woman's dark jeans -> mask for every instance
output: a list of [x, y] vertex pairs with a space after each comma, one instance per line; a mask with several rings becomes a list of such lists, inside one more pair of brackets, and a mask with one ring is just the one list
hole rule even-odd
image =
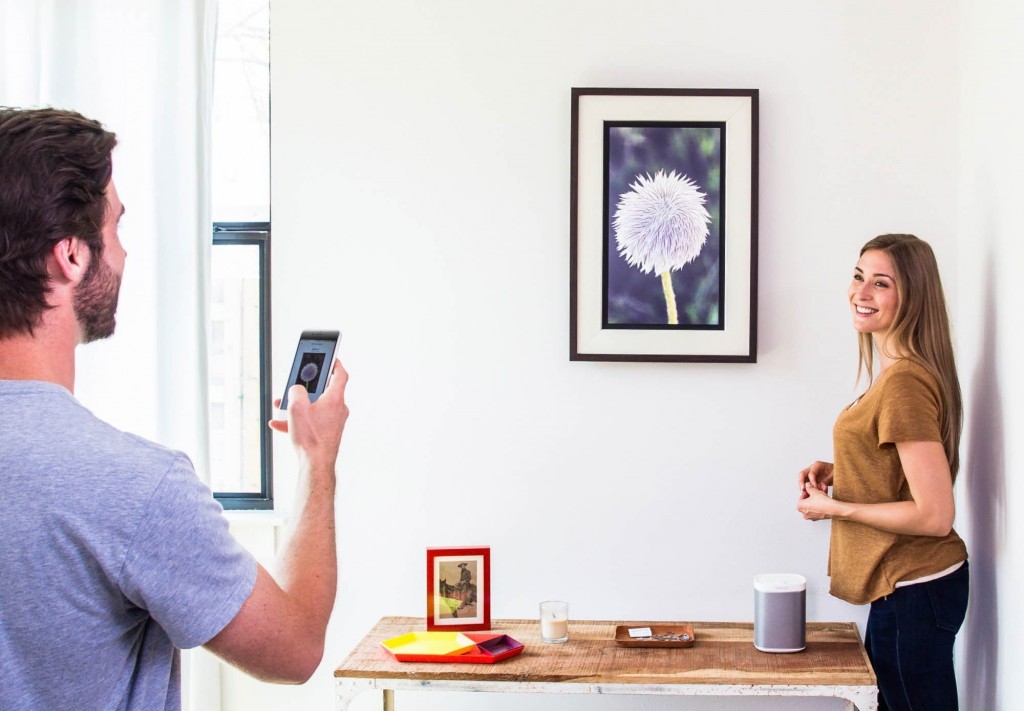
[[968, 603], [969, 571], [966, 561], [959, 569], [939, 579], [898, 588], [891, 594], [872, 603], [868, 620], [865, 645], [878, 679], [879, 692], [879, 711], [957, 711], [958, 703], [952, 651], [955, 637], [964, 619]]

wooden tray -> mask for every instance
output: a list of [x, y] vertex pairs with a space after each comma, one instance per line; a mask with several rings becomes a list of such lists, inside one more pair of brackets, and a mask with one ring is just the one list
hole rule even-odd
[[646, 625], [651, 631], [651, 637], [630, 637], [629, 629], [638, 629], [639, 626], [625, 626], [621, 625], [616, 627], [615, 638], [616, 644], [625, 647], [665, 648], [679, 648], [692, 647], [695, 640], [695, 635], [692, 625], [685, 624], [681, 625]]

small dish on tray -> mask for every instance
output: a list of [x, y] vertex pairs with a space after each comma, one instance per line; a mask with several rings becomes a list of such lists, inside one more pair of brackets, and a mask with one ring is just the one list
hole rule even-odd
[[[674, 624], [676, 625], [617, 626], [615, 636], [616, 644], [626, 647], [666, 648], [684, 648], [693, 646], [695, 639], [695, 635], [692, 625], [686, 624]], [[634, 634], [629, 634], [632, 629]]]
[[520, 642], [505, 634], [468, 633], [463, 633], [477, 642], [477, 649], [459, 656], [455, 661], [473, 663], [493, 663], [517, 655], [523, 651], [524, 645]]

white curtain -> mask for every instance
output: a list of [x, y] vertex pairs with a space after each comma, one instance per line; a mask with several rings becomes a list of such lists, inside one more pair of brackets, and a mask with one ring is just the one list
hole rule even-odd
[[[98, 120], [119, 136], [114, 156], [114, 180], [126, 209], [119, 234], [128, 253], [114, 337], [78, 349], [76, 397], [92, 411], [115, 426], [186, 452], [207, 482], [209, 465], [207, 374], [208, 291], [211, 231], [209, 151], [216, 0], [0, 0], [0, 105], [24, 107], [48, 106], [71, 109]], [[219, 709], [219, 667], [203, 654], [186, 656], [183, 701], [192, 711]]]

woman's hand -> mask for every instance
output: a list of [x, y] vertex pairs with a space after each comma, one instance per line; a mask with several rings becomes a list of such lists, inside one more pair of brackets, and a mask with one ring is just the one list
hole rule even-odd
[[839, 502], [835, 501], [810, 481], [806, 481], [802, 491], [802, 495], [797, 504], [797, 509], [803, 516], [805, 520], [818, 521], [828, 519], [838, 514], [842, 507]]
[[800, 471], [798, 475], [801, 501], [809, 496], [806, 486], [809, 482], [817, 491], [827, 495], [828, 487], [832, 484], [834, 464], [830, 462], [817, 461]]

